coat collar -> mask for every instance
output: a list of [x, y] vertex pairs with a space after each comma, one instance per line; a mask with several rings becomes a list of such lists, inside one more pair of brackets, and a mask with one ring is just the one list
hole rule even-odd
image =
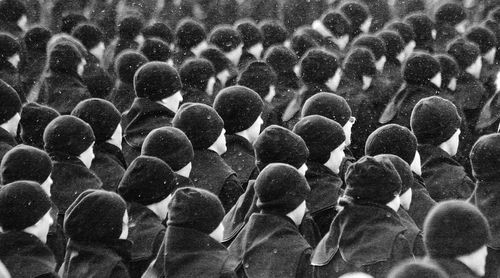
[[[167, 277], [178, 277], [177, 275], [184, 277], [197, 277], [203, 273], [203, 277], [211, 278], [220, 277], [226, 272], [236, 269], [237, 262], [231, 259], [226, 248], [208, 235], [193, 229], [179, 227], [169, 226], [166, 231], [165, 239], [155, 262], [159, 260], [162, 262], [156, 270], [157, 273], [163, 273]], [[169, 266], [165, 270], [164, 266]]]
[[56, 261], [53, 253], [46, 245], [35, 236], [21, 231], [13, 231], [0, 234], [0, 258], [9, 270], [12, 277], [28, 278], [29, 277], [37, 277], [51, 273], [55, 273]]
[[[406, 210], [401, 207], [400, 207], [397, 213], [400, 218], [402, 224], [405, 226], [406, 230], [404, 234], [404, 235], [409, 242], [411, 247], [413, 248], [416, 241], [418, 237], [422, 235], [421, 231], [418, 227], [415, 222], [411, 217]], [[423, 254], [413, 254], [416, 256], [421, 255], [425, 255]]]
[[276, 85], [277, 83], [277, 87], [288, 88], [296, 90], [300, 88], [299, 87], [300, 80], [292, 70], [290, 70], [290, 71], [278, 74]]
[[322, 164], [316, 162], [308, 161], [307, 164], [308, 169], [305, 176], [311, 188], [311, 193], [307, 199], [307, 206], [311, 213], [312, 214], [323, 209], [334, 207], [337, 205], [337, 201], [342, 192], [341, 186], [342, 188], [343, 183], [339, 176], [331, 171], [331, 170]]
[[51, 152], [53, 153], [49, 153], [49, 155], [54, 162], [65, 163], [67, 163], [80, 166], [87, 168], [85, 165], [78, 157], [74, 156], [59, 152]]
[[331, 261], [336, 253], [339, 252], [344, 260], [350, 263], [360, 265], [364, 265], [389, 259], [391, 256], [393, 245], [398, 235], [404, 233], [406, 229], [401, 222], [397, 213], [388, 207], [376, 204], [356, 204], [352, 203], [343, 208], [334, 219], [330, 227], [330, 230], [317, 247], [312, 259], [312, 264], [318, 266], [326, 265]]
[[163, 220], [161, 219], [152, 211], [146, 206], [134, 202], [129, 204], [128, 209], [131, 218], [129, 222], [133, 222], [131, 223], [137, 222], [137, 219], [150, 219], [154, 221], [155, 222], [162, 223]]
[[212, 192], [218, 195], [220, 192], [227, 178], [236, 173], [226, 163], [218, 153], [208, 149], [199, 150], [194, 150], [194, 157], [192, 163], [192, 170], [190, 176], [195, 186], [203, 188]]
[[421, 144], [419, 145], [418, 146], [418, 150], [421, 156], [422, 160], [422, 166], [423, 166], [427, 163], [431, 163], [437, 161], [442, 161], [449, 164], [457, 166], [461, 166], [462, 165], [455, 160], [446, 152], [440, 148], [436, 146], [428, 144]]
[[176, 173], [174, 173], [176, 180], [176, 188], [185, 187], [190, 187], [194, 186], [194, 185], [191, 179], [187, 177], [185, 177]]
[[413, 176], [413, 183], [411, 187], [413, 191], [417, 191], [425, 190], [425, 191], [427, 194], [428, 195], [427, 189], [426, 188], [424, 179], [419, 175], [415, 174], [417, 173], [412, 172]]
[[69, 239], [67, 249], [73, 249], [73, 250], [86, 252], [98, 254], [111, 254], [108, 252], [113, 251], [112, 256], [117, 257], [125, 262], [130, 261], [130, 249], [132, 245], [132, 242], [128, 240], [117, 239], [106, 242], [85, 242], [77, 241]]
[[426, 97], [430, 95], [437, 95], [440, 93], [440, 89], [432, 83], [430, 82], [424, 84], [416, 84], [404, 83], [399, 90], [390, 101], [387, 105], [380, 117], [379, 121], [382, 125], [388, 123], [394, 119], [398, 114], [403, 107], [403, 104], [409, 99], [410, 99], [416, 95], [421, 95], [422, 97]]
[[253, 213], [258, 211], [256, 206], [257, 198], [254, 187], [255, 180], [250, 180], [244, 193], [239, 198], [235, 205], [231, 209], [225, 216], [223, 220], [224, 232], [223, 243], [230, 243], [238, 234], [243, 228], [245, 224]]
[[[67, 244], [64, 262], [59, 271], [62, 278], [63, 277], [86, 277], [109, 277], [116, 266], [120, 264], [127, 265], [130, 259], [130, 249], [132, 245], [132, 242], [125, 240], [114, 240], [106, 243], [90, 242], [83, 242], [75, 241], [70, 239]], [[89, 263], [93, 264], [91, 268], [87, 267]], [[96, 263], [96, 258], [98, 258], [98, 263]]]
[[250, 218], [247, 224], [228, 249], [233, 257], [237, 258], [238, 262], [244, 265], [246, 274], [251, 277], [296, 277], [296, 271], [299, 264], [300, 256], [307, 250], [312, 248], [310, 246], [300, 233], [299, 229], [291, 219], [285, 216], [281, 215], [262, 213], [254, 213]]
[[476, 278], [480, 277], [474, 273], [471, 269], [461, 262], [457, 260], [453, 259], [445, 258], [431, 258], [430, 261], [432, 261], [442, 268], [449, 276], [450, 277]]
[[17, 143], [14, 137], [8, 132], [4, 129], [0, 127], [0, 142], [5, 143], [13, 147], [17, 145]]
[[227, 250], [224, 246], [208, 235], [194, 229], [178, 227], [169, 225], [167, 229], [165, 237], [165, 253], [176, 252], [194, 252], [192, 251], [210, 252], [214, 251], [221, 252], [227, 252]]
[[190, 102], [206, 104], [207, 105], [212, 106], [212, 100], [211, 98], [206, 92], [193, 87], [187, 87], [182, 90], [184, 101], [183, 99], [183, 103]]
[[106, 142], [102, 142], [104, 143], [96, 144], [94, 147], [94, 152], [99, 153], [97, 152], [102, 153], [110, 155], [111, 158], [117, 162], [125, 169], [127, 168], [127, 165], [121, 149], [116, 146]]
[[0, 58], [0, 68], [1, 70], [5, 70], [12, 73], [17, 73], [18, 70], [7, 60], [2, 58], [1, 60]]
[[122, 119], [122, 125], [124, 128], [124, 141], [132, 147], [140, 149], [145, 138], [150, 131], [158, 127], [171, 125], [172, 118], [175, 116], [175, 113], [164, 106], [148, 99], [136, 97], [133, 102], [129, 110], [124, 113]]
[[294, 117], [298, 113], [300, 113], [301, 108], [306, 100], [311, 97], [315, 94], [321, 92], [332, 92], [325, 84], [314, 83], [310, 83], [304, 85], [300, 90], [288, 104], [284, 112], [283, 111], [282, 119], [284, 122], [288, 121]]
[[166, 114], [171, 117], [175, 117], [175, 113], [164, 106], [148, 99], [146, 98], [136, 97], [133, 102], [131, 107], [127, 114], [135, 115], [139, 116], [143, 114], [148, 114], [146, 115], [157, 113], [162, 113]]
[[[147, 207], [137, 203], [131, 203], [128, 209], [130, 218], [129, 219], [129, 234], [128, 239], [134, 243], [131, 250], [132, 262], [136, 262], [141, 260], [153, 258], [158, 250], [159, 244], [163, 238], [163, 233], [166, 229], [166, 225], [164, 225], [165, 219], [163, 220]], [[161, 235], [160, 239], [157, 238]]]
[[484, 129], [489, 127], [495, 123], [499, 118], [500, 120], [500, 92], [496, 92], [486, 103], [482, 109], [480, 114], [476, 125], [476, 129]]
[[286, 231], [300, 235], [299, 229], [293, 221], [289, 217], [282, 215], [266, 213], [253, 213], [250, 217], [244, 229], [246, 233], [242, 231], [242, 234], [245, 233], [248, 241], [250, 242], [261, 235], [266, 235], [266, 237], [274, 233], [278, 230], [282, 230]]

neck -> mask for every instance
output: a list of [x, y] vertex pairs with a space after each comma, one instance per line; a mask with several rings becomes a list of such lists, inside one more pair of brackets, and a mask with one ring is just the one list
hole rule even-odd
[[156, 103], [164, 107], [174, 113], [176, 113], [178, 109], [178, 107], [176, 108], [172, 106], [170, 102], [156, 101]]
[[421, 176], [421, 164], [419, 159], [418, 163], [414, 158], [414, 160], [410, 166], [411, 169], [413, 173], [414, 173], [419, 176]]
[[449, 144], [448, 145], [445, 141], [444, 143], [441, 143], [438, 147], [449, 155], [452, 156], [451, 150]]
[[251, 47], [247, 49], [248, 54], [249, 53], [257, 59], [260, 59], [260, 56], [256, 50], [253, 50], [255, 49]]
[[77, 158], [80, 162], [84, 164], [86, 168], [90, 168], [90, 165], [87, 165], [84, 160], [84, 159], [81, 158], [81, 156], [78, 156]]
[[320, 33], [323, 37], [333, 37], [332, 33], [328, 30], [320, 20], [315, 20], [312, 25], [312, 28], [316, 31]]
[[328, 161], [324, 164], [323, 165], [335, 174], [337, 174], [338, 175], [340, 171], [339, 171], [338, 167], [336, 170], [331, 164], [331, 161], [330, 160]]
[[293, 221], [296, 226], [300, 226], [300, 225], [302, 221], [302, 219], [298, 219], [298, 218], [295, 213], [291, 212], [291, 213], [286, 214], [286, 218], [287, 217]]
[[219, 156], [222, 155], [214, 145], [211, 146], [207, 149], [210, 150], [218, 154]]
[[274, 98], [275, 95], [271, 93], [269, 93], [265, 96], [264, 100], [265, 102], [270, 103], [271, 103]]
[[201, 52], [202, 51], [200, 51], [196, 48], [190, 48], [192, 49], [186, 51], [189, 51], [195, 55], [196, 57], [200, 57], [199, 56]]
[[3, 123], [5, 124], [1, 124], [0, 127], [1, 128], [8, 132], [11, 136], [12, 135], [12, 131], [9, 124], [7, 123]]
[[418, 176], [421, 176], [421, 168], [413, 168], [412, 166], [412, 172]]
[[395, 211], [396, 212], [397, 212], [400, 206], [400, 202], [397, 201], [397, 198], [394, 199], [390, 202], [386, 204], [387, 206], [388, 207]]
[[90, 50], [89, 53], [94, 57], [100, 62], [101, 62], [102, 56], [101, 58], [97, 52], [97, 48], [94, 48]]
[[472, 68], [468, 68], [464, 71], [474, 77], [476, 79], [480, 78], [479, 77], [479, 74], [473, 69]]
[[119, 143], [118, 140], [114, 139], [109, 139], [105, 142], [110, 144], [114, 146], [115, 146], [121, 150], [122, 150], [122, 146], [120, 141]]
[[464, 264], [471, 271], [480, 277], [483, 277], [485, 273], [484, 272], [484, 267], [482, 270], [477, 264], [477, 255], [476, 255], [481, 249], [479, 250], [474, 252], [474, 253], [461, 256], [457, 257], [456, 260]]
[[38, 238], [43, 242], [45, 243], [46, 242], [42, 240], [44, 239], [39, 238], [37, 231], [38, 230], [34, 227], [36, 226], [31, 226], [26, 228], [22, 231], [24, 232], [32, 235]]
[[346, 43], [348, 39], [346, 39], [346, 42], [343, 42], [340, 38], [333, 36], [332, 35], [332, 39], [337, 47], [339, 47], [339, 50], [343, 51], [346, 47]]
[[247, 130], [243, 130], [245, 131], [237, 132], [234, 134], [242, 137], [245, 138], [248, 142], [252, 143], [254, 142], [251, 142], [250, 138], [249, 138]]
[[190, 165], [187, 165], [181, 169], [175, 172], [177, 173], [177, 174], [186, 178], [190, 178], [189, 177], [191, 171], [191, 167], [187, 167]]
[[226, 58], [230, 60], [233, 66], [238, 66], [239, 61], [237, 60], [239, 59], [237, 59], [231, 55], [232, 51], [235, 51], [233, 50], [227, 53], [225, 53]]

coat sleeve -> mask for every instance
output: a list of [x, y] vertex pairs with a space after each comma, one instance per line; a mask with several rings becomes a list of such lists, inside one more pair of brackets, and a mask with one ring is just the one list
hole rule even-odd
[[475, 190], [476, 185], [475, 184], [467, 175], [465, 175], [462, 180], [462, 185], [459, 189], [459, 196], [460, 194], [462, 198], [460, 199], [470, 199], [473, 194]]
[[219, 194], [219, 197], [223, 206], [225, 210], [225, 211], [229, 211], [234, 205], [237, 201], [240, 195], [242, 195], [244, 192], [236, 175], [233, 174], [228, 177], [225, 181], [223, 186]]
[[414, 255], [409, 243], [407, 239], [401, 234], [396, 238], [392, 251], [392, 261], [396, 263], [410, 258], [414, 258]]
[[157, 255], [159, 251], [162, 246], [166, 231], [167, 230], [163, 229], [156, 235], [154, 242], [153, 243], [153, 253], [155, 257]]
[[318, 244], [322, 238], [319, 228], [313, 218], [308, 211], [306, 213], [299, 227], [299, 230], [303, 237], [304, 237], [311, 247], [315, 248]]
[[311, 248], [304, 250], [304, 251], [301, 255], [297, 268], [296, 275], [297, 278], [306, 278], [313, 277], [313, 266], [311, 265], [311, 261], [312, 249]]
[[413, 252], [414, 256], [419, 257], [424, 257], [426, 253], [425, 254], [425, 249], [423, 241], [423, 237], [421, 233], [420, 233], [415, 240], [413, 248]]

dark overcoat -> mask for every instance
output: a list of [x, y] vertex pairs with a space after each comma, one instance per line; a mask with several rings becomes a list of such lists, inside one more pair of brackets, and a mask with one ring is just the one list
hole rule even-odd
[[163, 220], [158, 217], [155, 213], [146, 207], [136, 203], [131, 203], [128, 210], [129, 212], [129, 232], [128, 239], [132, 241], [131, 258], [129, 268], [131, 278], [140, 278], [146, 270], [151, 262], [156, 256], [163, 240], [165, 233], [166, 227], [162, 224]]
[[379, 122], [382, 124], [395, 123], [410, 129], [410, 120], [412, 111], [415, 106], [421, 99], [437, 95], [440, 93], [440, 89], [430, 82], [427, 84], [416, 84], [404, 83], [399, 91], [394, 96], [387, 105], [380, 117]]
[[56, 261], [52, 252], [42, 241], [35, 236], [21, 231], [10, 231], [5, 233], [0, 234], [0, 259], [6, 266], [12, 277], [29, 278], [41, 277], [46, 278], [59, 277], [56, 272]]
[[[238, 199], [236, 203], [226, 214], [223, 220], [224, 231], [224, 235], [222, 243], [228, 247], [234, 239], [241, 231], [254, 213], [258, 213], [257, 202], [258, 198], [255, 192], [255, 180], [250, 180], [245, 191]], [[309, 212], [307, 211], [299, 228], [299, 231], [312, 247], [315, 247], [321, 238], [319, 229]]]
[[103, 184], [102, 189], [110, 191], [116, 192], [117, 187], [123, 176], [127, 167], [122, 151], [117, 147], [111, 144], [105, 142], [94, 146], [94, 153], [95, 157], [92, 162], [90, 169], [100, 178]]
[[222, 158], [222, 157], [212, 150], [204, 149], [206, 150], [194, 150], [194, 157], [192, 163], [192, 169], [190, 177], [195, 187], [201, 188], [210, 191], [219, 197], [225, 210], [229, 211], [236, 202], [240, 196], [244, 192], [236, 174], [233, 170]]
[[307, 164], [308, 169], [305, 176], [311, 189], [311, 192], [306, 201], [310, 213], [318, 227], [322, 237], [328, 232], [331, 223], [337, 212], [337, 201], [343, 192], [342, 187], [343, 183], [339, 176], [323, 165], [316, 162], [308, 161]]
[[403, 260], [413, 258], [412, 248], [404, 234], [406, 229], [396, 212], [386, 206], [374, 204], [349, 204], [338, 214], [332, 223], [329, 233], [323, 238], [313, 253], [312, 260], [314, 277], [339, 277], [345, 273], [361, 271], [371, 275], [375, 278], [381, 278], [386, 276], [390, 269]]
[[46, 76], [42, 76], [38, 98], [39, 103], [51, 107], [56, 110], [62, 115], [70, 114], [76, 105], [80, 102], [91, 97], [90, 93], [80, 77], [75, 75], [63, 73], [57, 73], [53, 72], [51, 73], [47, 73]]
[[438, 202], [451, 199], [468, 199], [474, 190], [475, 186], [474, 182], [468, 177], [463, 166], [460, 164], [447, 153], [438, 147], [428, 144], [423, 145], [419, 145], [418, 150], [421, 156], [422, 166], [422, 177], [424, 181], [431, 198]]
[[402, 224], [406, 227], [406, 231], [404, 233], [405, 238], [407, 239], [409, 243], [412, 248], [412, 251], [415, 257], [422, 257], [426, 254], [424, 245], [423, 241], [423, 237], [422, 230], [418, 228], [416, 224], [406, 210], [401, 207], [400, 208], [397, 213], [400, 218]]
[[81, 278], [85, 277], [100, 278], [126, 278], [130, 277], [127, 266], [130, 256], [130, 250], [131, 242], [124, 240], [116, 240], [113, 242], [104, 243], [90, 242], [79, 242], [70, 240], [68, 243], [64, 262], [59, 271], [61, 278]]
[[130, 109], [122, 114], [122, 126], [124, 131], [124, 135], [122, 144], [123, 148], [122, 148], [127, 164], [130, 164], [136, 157], [140, 155], [142, 145], [147, 135], [154, 129], [162, 127], [170, 126], [175, 113], [162, 105], [145, 98], [135, 98]]
[[337, 90], [337, 94], [345, 98], [351, 109], [354, 117], [356, 117], [356, 122], [352, 128], [352, 133], [350, 149], [355, 157], [359, 158], [364, 155], [364, 148], [366, 140], [371, 133], [376, 130], [379, 125], [378, 120], [381, 108], [383, 104], [381, 100], [380, 91], [375, 86], [371, 86], [366, 90], [362, 90], [362, 82], [351, 77], [344, 76]]
[[244, 138], [240, 136], [235, 134], [229, 135], [226, 134], [226, 142], [227, 150], [222, 156], [225, 162], [235, 171], [238, 178], [241, 185], [247, 185], [249, 180], [257, 178], [258, 172], [256, 165], [253, 147], [249, 141]]
[[238, 263], [234, 258], [230, 257], [228, 250], [222, 245], [206, 234], [193, 229], [169, 226], [166, 231], [165, 238], [163, 242], [156, 258], [147, 270], [143, 277], [153, 278], [178, 277], [193, 277], [222, 278], [237, 277], [236, 272], [238, 267]]
[[292, 220], [285, 216], [262, 213], [254, 213], [250, 218], [247, 224], [231, 244], [228, 249], [231, 255], [235, 257], [242, 266], [246, 276], [250, 278], [265, 277], [282, 277], [286, 278], [301, 277], [311, 277], [312, 267], [310, 264], [310, 257], [312, 252], [312, 248], [299, 232], [298, 228]]
[[120, 80], [117, 80], [107, 99], [114, 104], [117, 109], [122, 113], [130, 109], [133, 102], [136, 96], [134, 89], [133, 84], [126, 83]]
[[195, 88], [189, 87], [191, 88], [185, 88], [182, 90], [183, 98], [183, 103], [189, 103], [187, 102], [196, 103], [200, 103], [205, 104], [209, 106], [212, 106], [212, 98], [204, 91], [199, 90]]
[[414, 173], [413, 174], [413, 183], [411, 187], [412, 191], [412, 199], [408, 213], [415, 222], [418, 227], [422, 230], [425, 219], [430, 210], [436, 205], [436, 201], [431, 198], [426, 188], [424, 181], [421, 177]]
[[75, 157], [72, 157], [61, 154], [50, 154], [53, 164], [53, 170], [51, 176], [53, 183], [51, 187], [51, 199], [57, 207], [59, 211], [59, 217], [64, 218], [64, 214], [66, 210], [83, 191], [90, 189], [101, 189], [103, 184], [102, 182], [96, 174], [85, 166], [81, 160]]

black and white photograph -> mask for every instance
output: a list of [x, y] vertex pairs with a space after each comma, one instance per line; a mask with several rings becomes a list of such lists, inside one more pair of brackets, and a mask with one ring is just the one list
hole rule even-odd
[[500, 0], [0, 0], [0, 278], [500, 278]]

